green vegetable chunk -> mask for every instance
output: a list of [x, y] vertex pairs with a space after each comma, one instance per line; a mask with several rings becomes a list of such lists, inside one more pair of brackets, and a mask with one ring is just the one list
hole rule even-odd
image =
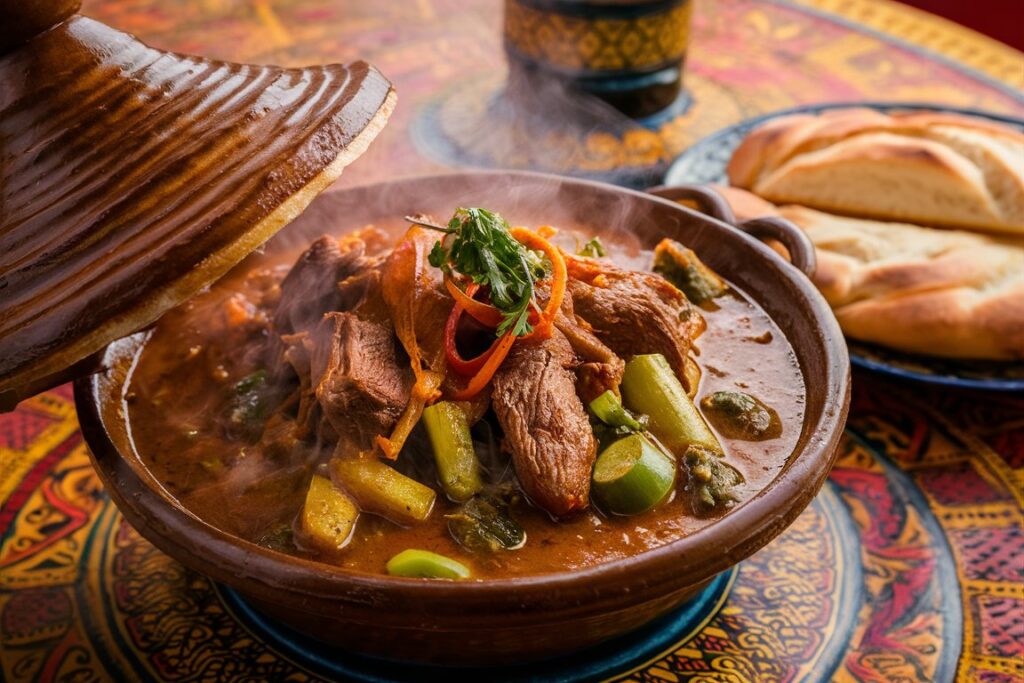
[[700, 403], [703, 412], [721, 434], [728, 438], [756, 441], [778, 438], [783, 431], [779, 415], [771, 408], [749, 394], [736, 391], [718, 391], [703, 398]]
[[453, 501], [458, 502], [466, 501], [483, 488], [479, 462], [475, 453], [468, 420], [464, 411], [455, 403], [443, 401], [425, 408], [422, 416], [432, 447], [440, 481], [445, 494]]
[[416, 578], [447, 579], [465, 579], [471, 576], [470, 570], [463, 564], [442, 555], [419, 549], [406, 549], [393, 557], [386, 563], [386, 570], [389, 575]]
[[336, 478], [357, 501], [362, 511], [377, 514], [399, 524], [411, 524], [425, 520], [431, 512], [436, 496], [434, 490], [402, 474], [379, 460], [369, 459], [351, 459], [335, 458], [330, 465]]
[[623, 379], [620, 387], [626, 407], [635, 413], [647, 415], [649, 420], [648, 428], [671, 452], [677, 455], [684, 452], [693, 443], [720, 453], [723, 449], [715, 437], [662, 354], [637, 355], [626, 364]]
[[724, 294], [727, 290], [726, 282], [700, 260], [693, 251], [675, 241], [665, 238], [657, 245], [654, 252], [654, 271], [660, 274], [684, 293], [692, 303], [702, 305]]
[[465, 503], [457, 512], [446, 516], [449, 531], [455, 540], [468, 549], [480, 551], [516, 550], [526, 543], [526, 532], [508, 514], [503, 505], [497, 504], [493, 501], [483, 497], [477, 496]]
[[633, 431], [639, 431], [643, 430], [643, 425], [625, 410], [619, 398], [610, 390], [608, 390], [589, 403], [589, 409], [591, 413], [607, 425], [614, 427], [625, 427]]
[[606, 256], [606, 251], [598, 237], [595, 236], [585, 243], [578, 251], [578, 255], [593, 258], [597, 258]]
[[268, 384], [268, 373], [264, 368], [250, 374], [238, 381], [234, 386], [228, 413], [229, 431], [235, 436], [250, 441], [256, 441], [262, 433], [265, 420], [272, 408], [272, 391]]
[[602, 507], [609, 512], [621, 515], [632, 515], [647, 511], [665, 499], [673, 487], [676, 471], [676, 463], [662, 452], [641, 434], [633, 434], [612, 444], [599, 455], [594, 466], [592, 482], [594, 495]]
[[291, 553], [295, 551], [294, 535], [291, 523], [280, 523], [272, 527], [263, 534], [257, 541], [258, 545], [278, 552]]
[[348, 544], [359, 515], [359, 510], [355, 503], [324, 476], [314, 475], [309, 486], [299, 521], [303, 539], [322, 550], [331, 551], [339, 550]]
[[686, 449], [683, 460], [689, 476], [686, 490], [689, 495], [692, 507], [697, 514], [709, 513], [719, 506], [729, 507], [739, 499], [734, 488], [744, 481], [741, 474], [721, 459], [720, 453], [695, 444]]

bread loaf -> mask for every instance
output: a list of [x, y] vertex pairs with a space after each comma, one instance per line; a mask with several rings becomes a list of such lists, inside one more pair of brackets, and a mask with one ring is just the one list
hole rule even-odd
[[816, 245], [818, 266], [813, 280], [832, 307], [845, 334], [849, 337], [907, 352], [954, 358], [1024, 359], [1024, 241], [1019, 238], [996, 238], [958, 230], [941, 230], [900, 223], [888, 223], [835, 216], [799, 206], [776, 206], [736, 188], [716, 188], [725, 196], [740, 219], [776, 214], [799, 225]]
[[774, 119], [752, 132], [735, 151], [728, 168], [730, 182], [777, 203], [794, 203], [843, 214], [912, 222], [932, 226], [952, 226], [1024, 234], [1024, 133], [985, 120], [952, 114], [907, 112], [888, 115], [874, 110], [853, 108], [812, 115], [795, 115]]

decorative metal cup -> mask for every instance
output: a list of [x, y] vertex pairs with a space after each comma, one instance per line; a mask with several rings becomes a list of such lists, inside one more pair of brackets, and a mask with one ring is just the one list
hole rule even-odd
[[683, 64], [688, 43], [691, 0], [505, 0], [504, 39], [509, 61], [511, 81], [540, 78], [552, 78], [599, 97], [632, 118], [644, 118], [660, 112], [681, 100]]

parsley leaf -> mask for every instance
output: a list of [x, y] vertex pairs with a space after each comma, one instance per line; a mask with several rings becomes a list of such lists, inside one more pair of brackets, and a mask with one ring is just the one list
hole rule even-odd
[[530, 334], [529, 313], [535, 298], [535, 282], [546, 273], [544, 260], [537, 254], [527, 249], [512, 237], [508, 223], [498, 214], [481, 208], [457, 208], [445, 231], [448, 235], [434, 245], [428, 257], [429, 263], [449, 274], [456, 271], [469, 278], [476, 284], [489, 287], [491, 302], [504, 316], [497, 330], [498, 337], [510, 331], [516, 336]]
[[578, 255], [592, 258], [603, 257], [606, 255], [606, 251], [598, 237], [595, 236], [583, 245], [584, 246], [577, 251]]

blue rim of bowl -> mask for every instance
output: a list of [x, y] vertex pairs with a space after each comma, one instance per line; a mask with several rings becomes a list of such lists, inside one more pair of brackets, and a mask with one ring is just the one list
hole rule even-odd
[[[791, 114], [815, 114], [837, 109], [866, 108], [887, 112], [899, 110], [913, 110], [950, 113], [981, 118], [1011, 126], [1024, 132], [1024, 119], [977, 109], [916, 102], [853, 101], [823, 103], [794, 107], [747, 119], [713, 133], [698, 141], [676, 158], [667, 171], [664, 182], [667, 186], [688, 183], [728, 183], [725, 175], [728, 158], [747, 132], [767, 121]], [[908, 358], [905, 365], [897, 359], [890, 361], [870, 357], [858, 343], [851, 343], [850, 348], [850, 361], [853, 366], [896, 378], [950, 387], [996, 391], [1024, 391], [1024, 363], [1010, 362], [1007, 367], [1020, 367], [1021, 377], [977, 376], [966, 376], [966, 370], [957, 370], [958, 361], [917, 356], [879, 349], [887, 355]], [[698, 176], [694, 175], [692, 166], [702, 157], [709, 156], [712, 151], [719, 157], [706, 160], [707, 172]], [[911, 363], [922, 366], [930, 364], [943, 367], [945, 371], [926, 371], [906, 367]], [[985, 371], [970, 371], [971, 375], [982, 375]]]

